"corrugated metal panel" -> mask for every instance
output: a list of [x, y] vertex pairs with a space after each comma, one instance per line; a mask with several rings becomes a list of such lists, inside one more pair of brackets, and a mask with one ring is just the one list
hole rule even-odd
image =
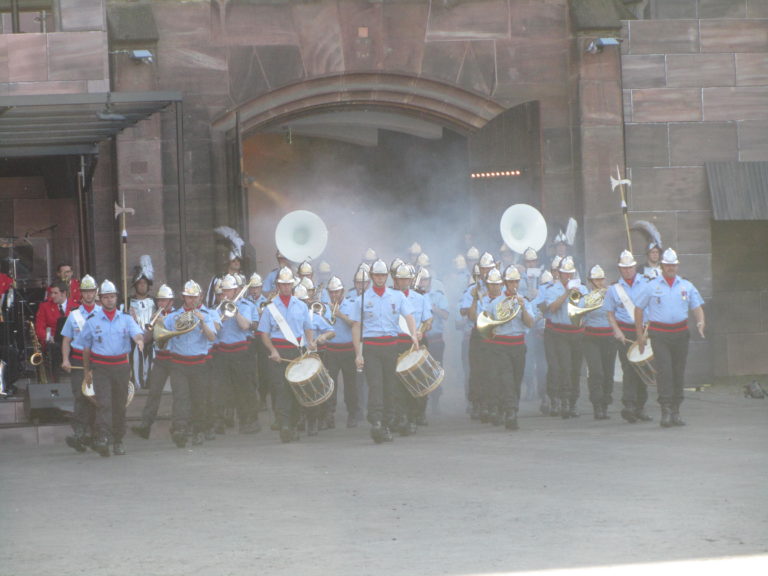
[[768, 220], [768, 162], [726, 162], [722, 163], [707, 163], [706, 167], [713, 210], [713, 219], [718, 220]]

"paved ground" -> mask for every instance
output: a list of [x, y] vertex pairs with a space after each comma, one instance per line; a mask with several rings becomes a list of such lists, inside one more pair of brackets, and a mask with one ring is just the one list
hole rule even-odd
[[[614, 404], [609, 422], [596, 422], [588, 414], [570, 421], [536, 416], [534, 403], [525, 405], [520, 431], [511, 433], [470, 421], [458, 412], [433, 418], [431, 425], [412, 438], [397, 438], [393, 444], [373, 445], [365, 428], [324, 432], [318, 437], [283, 446], [269, 430], [252, 437], [230, 435], [193, 450], [177, 450], [164, 432], [146, 441], [129, 437], [127, 456], [103, 459], [91, 452], [79, 456], [65, 446], [4, 447], [0, 453], [0, 532], [0, 575], [292, 575], [462, 575], [548, 570], [626, 566], [641, 563], [738, 557], [742, 562], [736, 570], [718, 565], [715, 573], [768, 574], [768, 400], [746, 400], [734, 389], [707, 390], [689, 394], [682, 412], [689, 426], [662, 431], [654, 405], [654, 424], [623, 424]], [[676, 574], [690, 569], [674, 564]]]

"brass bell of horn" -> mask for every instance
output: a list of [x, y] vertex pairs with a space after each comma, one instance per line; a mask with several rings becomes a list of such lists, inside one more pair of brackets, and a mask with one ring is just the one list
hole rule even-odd
[[533, 248], [537, 251], [543, 247], [547, 239], [547, 225], [543, 216], [535, 207], [525, 204], [516, 204], [507, 208], [500, 219], [500, 232], [505, 244], [514, 252], [522, 254], [529, 248]]

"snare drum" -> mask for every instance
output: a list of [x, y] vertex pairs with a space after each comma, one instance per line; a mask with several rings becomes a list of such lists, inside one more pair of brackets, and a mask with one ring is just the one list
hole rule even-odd
[[439, 387], [443, 380], [445, 373], [443, 368], [430, 354], [426, 348], [421, 348], [403, 353], [399, 356], [396, 371], [398, 377], [411, 395], [416, 398], [424, 397]]
[[286, 368], [285, 377], [289, 384], [293, 393], [300, 404], [305, 407], [312, 407], [320, 405], [331, 397], [334, 389], [334, 382], [321, 360], [317, 354], [306, 354], [291, 361]]
[[656, 386], [656, 371], [652, 364], [653, 356], [653, 352], [650, 340], [649, 338], [645, 344], [644, 351], [640, 353], [637, 341], [631, 344], [627, 351], [627, 360], [631, 363], [641, 379], [647, 385]]

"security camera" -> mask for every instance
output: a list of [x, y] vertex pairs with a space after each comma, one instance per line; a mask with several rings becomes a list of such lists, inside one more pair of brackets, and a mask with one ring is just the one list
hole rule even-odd
[[130, 50], [130, 58], [138, 62], [141, 62], [149, 64], [153, 63], [154, 59], [151, 50], [141, 49]]
[[599, 38], [590, 42], [585, 49], [585, 52], [591, 54], [596, 54], [602, 52], [603, 47], [608, 46], [619, 46], [622, 40], [615, 38]]

